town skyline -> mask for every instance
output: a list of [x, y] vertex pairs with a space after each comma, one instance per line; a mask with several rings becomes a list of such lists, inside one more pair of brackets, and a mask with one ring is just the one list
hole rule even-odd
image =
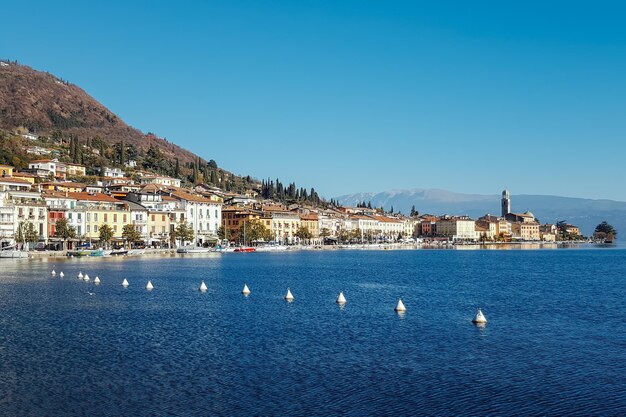
[[[620, 52], [626, 41], [619, 11], [570, 5], [564, 18], [561, 7], [530, 4], [524, 9], [465, 7], [460, 2], [455, 10], [405, 3], [352, 7], [325, 2], [308, 5], [281, 4], [193, 4], [177, 7], [111, 4], [106, 10], [87, 5], [37, 3], [37, 13], [16, 2], [7, 6], [8, 15], [29, 15], [32, 24], [26, 33], [19, 29], [17, 20], [7, 22], [7, 34], [1, 42], [3, 56], [55, 74], [79, 85], [129, 123], [145, 132], [152, 131], [233, 171], [262, 178], [280, 178], [317, 189], [327, 198], [354, 192], [424, 187], [487, 194], [506, 186], [520, 194], [545, 194], [626, 201], [625, 191], [613, 190], [607, 178], [625, 178], [623, 138], [626, 132], [618, 111], [623, 107], [626, 88], [622, 75], [626, 60]], [[599, 143], [598, 156], [588, 152], [588, 143]], [[101, 23], [110, 20], [118, 22], [116, 32]], [[67, 44], [71, 40], [72, 50], [60, 50], [52, 45]], [[93, 20], [95, 11], [112, 19]], [[94, 39], [106, 40], [93, 49]], [[533, 156], [521, 158], [521, 148]], [[559, 162], [566, 153], [568, 164]]]

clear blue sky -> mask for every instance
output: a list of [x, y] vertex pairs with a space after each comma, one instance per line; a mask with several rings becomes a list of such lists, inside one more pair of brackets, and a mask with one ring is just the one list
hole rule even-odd
[[0, 55], [57, 75], [79, 85], [131, 125], [167, 138], [236, 173], [294, 181], [300, 186], [315, 187], [326, 198], [345, 193], [403, 188], [442, 188], [460, 192], [497, 193], [506, 185], [514, 193], [535, 193], [626, 200], [626, 80], [626, 6], [621, 2], [531, 2], [303, 1], [232, 1], [209, 2], [137, 1], [80, 2], [16, 1], [3, 3]]

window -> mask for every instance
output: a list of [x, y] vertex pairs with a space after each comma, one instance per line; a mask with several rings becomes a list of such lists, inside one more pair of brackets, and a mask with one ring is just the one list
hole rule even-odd
[[114, 214], [113, 217], [113, 221], [116, 222], [118, 221], [117, 214]]
[[155, 219], [155, 215], [153, 213], [151, 216], [151, 219], [154, 223]]
[[117, 233], [117, 228], [118, 230], [116, 223], [113, 227], [114, 232]]
[[79, 213], [77, 215], [79, 222], [81, 219], [82, 215], [83, 214]]
[[71, 220], [72, 220], [72, 213], [70, 213], [72, 212], [68, 213], [68, 219]]
[[126, 223], [127, 221], [127, 215], [125, 214], [123, 214], [123, 222]]
[[98, 213], [94, 213], [94, 221], [96, 221], [97, 223], [98, 219]]
[[87, 225], [86, 228], [87, 233], [90, 233], [90, 225]]
[[87, 213], [86, 216], [86, 221], [89, 221], [87, 222], [91, 221], [91, 213]]
[[94, 233], [97, 233], [98, 231], [98, 226], [96, 225], [94, 225]]
[[166, 218], [166, 216], [164, 215], [162, 215], [162, 221], [165, 222]]
[[106, 212], [104, 215], [104, 221], [105, 223], [108, 222], [108, 215]]

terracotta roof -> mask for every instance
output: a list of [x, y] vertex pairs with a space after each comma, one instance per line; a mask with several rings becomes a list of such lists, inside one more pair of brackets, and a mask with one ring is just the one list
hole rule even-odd
[[36, 178], [36, 176], [32, 174], [28, 173], [18, 172], [14, 172], [13, 175], [13, 177], [21, 177]]
[[42, 186], [49, 185], [59, 186], [63, 187], [84, 188], [86, 187], [86, 184], [81, 183], [69, 182], [45, 182], [41, 184]]
[[46, 190], [42, 191], [42, 197], [45, 198], [59, 198], [72, 199], [76, 199], [74, 198], [69, 196], [70, 193], [63, 192], [50, 190]]
[[79, 201], [88, 201], [99, 202], [116, 203], [122, 204], [124, 203], [108, 195], [101, 193], [74, 192], [68, 193], [68, 197], [73, 198]]
[[27, 185], [31, 186], [32, 184], [28, 181], [16, 178], [10, 177], [0, 177], [0, 182], [8, 183], [12, 183], [19, 184]]
[[309, 214], [307, 215], [302, 215], [300, 216], [301, 220], [312, 221], [318, 221], [319, 219], [317, 215], [315, 214]]
[[211, 203], [215, 202], [211, 200], [202, 196], [189, 193], [180, 189], [175, 191], [172, 194], [173, 197], [188, 201], [190, 201], [202, 203]]

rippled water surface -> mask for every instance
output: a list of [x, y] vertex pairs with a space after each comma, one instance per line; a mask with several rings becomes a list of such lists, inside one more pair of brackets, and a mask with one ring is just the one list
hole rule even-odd
[[[366, 251], [228, 254], [192, 258], [0, 260], [0, 414], [17, 416], [270, 415], [520, 415], [626, 415], [626, 250], [466, 251]], [[479, 304], [490, 321], [484, 329], [475, 327], [470, 320]], [[76, 279], [79, 270], [103, 281], [99, 286]], [[402, 317], [393, 312], [397, 297], [402, 296], [408, 312]], [[342, 309], [334, 302], [338, 292], [343, 290], [349, 303]], [[289, 286], [296, 299], [291, 305], [281, 298]], [[53, 266], [66, 274], [63, 278], [49, 276]], [[246, 282], [253, 293], [246, 299], [240, 292]], [[209, 288], [205, 294], [196, 290], [203, 279]], [[149, 278], [156, 288], [150, 293], [144, 288]], [[125, 276], [131, 284], [126, 290], [120, 284]]]

